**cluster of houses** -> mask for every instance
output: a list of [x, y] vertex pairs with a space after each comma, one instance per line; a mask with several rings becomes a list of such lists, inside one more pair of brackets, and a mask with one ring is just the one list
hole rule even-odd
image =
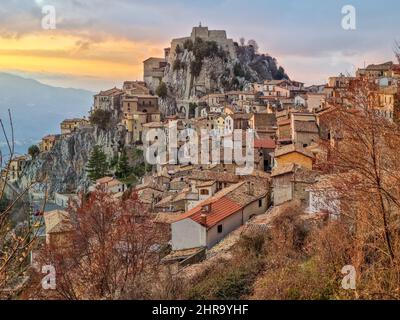
[[[399, 121], [399, 93], [400, 65], [389, 63], [371, 65], [358, 71], [355, 77], [341, 75], [329, 78], [328, 84], [305, 87], [303, 83], [286, 79], [249, 84], [241, 91], [208, 94], [195, 100], [193, 112], [178, 112], [171, 116], [162, 115], [159, 109], [159, 98], [155, 95], [147, 82], [125, 81], [122, 89], [114, 88], [94, 95], [93, 111], [100, 109], [116, 113], [127, 132], [127, 143], [143, 149], [144, 138], [150, 129], [158, 129], [167, 136], [172, 124], [176, 125], [178, 135], [190, 128], [198, 133], [205, 129], [213, 137], [221, 138], [208, 149], [210, 159], [214, 150], [223, 150], [223, 141], [228, 138], [232, 140], [234, 131], [238, 129], [254, 134], [254, 169], [251, 174], [240, 176], [235, 173], [241, 165], [234, 161], [205, 164], [175, 161], [167, 157], [160, 163], [134, 187], [141, 201], [146, 205], [157, 223], [167, 225], [170, 232], [170, 245], [178, 260], [182, 260], [197, 250], [210, 249], [232, 232], [247, 223], [255, 216], [266, 213], [273, 206], [279, 206], [291, 201], [298, 201], [303, 204], [306, 213], [312, 215], [323, 213], [334, 217], [340, 214], [340, 204], [319, 191], [329, 185], [329, 177], [321, 175], [317, 169], [319, 160], [326, 157], [320, 147], [321, 140], [332, 140], [335, 136], [327, 135], [321, 129], [325, 114], [338, 104], [346, 104], [346, 94], [355, 80], [366, 79], [376, 84], [376, 98], [371, 106], [379, 114], [391, 121]], [[61, 123], [61, 135], [44, 137], [40, 147], [41, 152], [48, 152], [58, 140], [90, 124], [86, 119], [69, 119]], [[70, 230], [66, 212], [61, 207], [45, 215], [47, 234], [57, 235], [55, 239], [60, 242], [59, 235]], [[119, 197], [129, 188], [115, 177], [104, 177], [96, 182], [94, 186]], [[24, 159], [17, 158], [12, 160], [13, 179], [17, 179], [23, 169]], [[148, 66], [145, 70], [145, 79], [149, 79]], [[164, 142], [168, 149], [170, 141]], [[247, 149], [243, 143], [243, 153]]]

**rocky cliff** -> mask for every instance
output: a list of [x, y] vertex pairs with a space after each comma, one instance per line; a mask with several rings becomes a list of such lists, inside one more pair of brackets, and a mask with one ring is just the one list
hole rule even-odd
[[[51, 151], [40, 155], [34, 160], [27, 164], [22, 177], [19, 183], [19, 187], [23, 187], [34, 181], [40, 181], [47, 176], [48, 182], [48, 189], [50, 193], [59, 192], [63, 193], [74, 192], [89, 187], [90, 182], [87, 176], [85, 168], [92, 149], [96, 145], [100, 145], [110, 159], [117, 152], [119, 146], [124, 144], [125, 138], [125, 130], [114, 128], [107, 130], [102, 130], [96, 127], [87, 127], [80, 130], [69, 136], [65, 137], [57, 142]], [[42, 191], [43, 185], [40, 185], [37, 191]]]
[[[276, 59], [268, 55], [256, 53], [252, 46], [240, 46], [235, 44], [235, 56], [229, 54], [212, 42], [205, 42], [200, 40], [198, 43], [189, 43], [183, 48], [179, 47], [173, 54], [165, 71], [165, 75], [163, 80], [167, 85], [169, 92], [169, 96], [179, 100], [189, 100], [200, 97], [208, 93], [223, 92], [231, 90], [241, 90], [249, 83], [275, 79], [288, 78], [283, 68], [278, 66]], [[171, 101], [165, 103], [171, 105]]]

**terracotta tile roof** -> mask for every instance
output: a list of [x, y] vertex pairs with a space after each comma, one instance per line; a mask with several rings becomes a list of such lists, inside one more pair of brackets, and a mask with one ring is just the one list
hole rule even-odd
[[272, 172], [271, 177], [275, 177], [289, 173], [293, 173], [295, 169], [295, 164], [292, 164], [288, 165], [280, 166], [273, 168]]
[[380, 64], [377, 65], [373, 64], [367, 66], [366, 70], [377, 70], [381, 71], [391, 70], [389, 69], [393, 66], [393, 62], [391, 61], [388, 62]]
[[300, 153], [310, 158], [314, 158], [314, 154], [313, 156], [312, 152], [308, 151], [302, 147], [298, 145], [292, 144], [289, 145], [280, 147], [279, 148], [275, 150], [275, 157], [279, 157], [287, 154], [295, 152]]
[[176, 195], [169, 195], [165, 197], [159, 202], [154, 206], [157, 208], [170, 208], [172, 206], [172, 202], [175, 196]]
[[236, 119], [243, 119], [247, 120], [251, 119], [252, 115], [251, 113], [237, 113], [233, 114], [233, 116], [234, 121]]
[[159, 191], [164, 191], [164, 188], [152, 180], [151, 180], [146, 183], [136, 186], [135, 190], [139, 191], [147, 189], [151, 189]]
[[101, 178], [97, 180], [96, 179], [96, 184], [104, 184], [108, 183], [114, 179], [113, 177], [107, 177], [109, 176]]
[[54, 141], [58, 138], [57, 137], [56, 135], [48, 135], [42, 138], [44, 139], [41, 140], [45, 140]]
[[278, 123], [278, 126], [291, 124], [291, 120], [289, 119], [283, 119], [281, 120], [282, 119], [278, 120], [277, 125]]
[[[241, 206], [233, 201], [226, 197], [223, 197], [211, 202], [210, 203], [210, 210], [207, 214], [206, 224], [205, 227], [210, 228], [214, 226], [219, 222], [223, 220], [229, 216], [237, 212], [241, 209]], [[202, 206], [198, 206], [189, 211], [181, 216], [179, 220], [183, 220], [189, 218], [198, 223], [203, 224], [201, 216]], [[202, 204], [205, 205], [205, 203]]]
[[117, 88], [113, 88], [105, 91], [100, 91], [100, 93], [96, 96], [113, 96], [118, 95], [123, 93], [123, 91]]
[[59, 210], [55, 210], [47, 213], [46, 212], [44, 216], [46, 231], [47, 234], [56, 233], [66, 232], [74, 230], [70, 220], [70, 216], [68, 212]]
[[310, 121], [294, 121], [294, 130], [298, 132], [315, 133], [319, 133], [319, 130], [317, 126], [316, 122]]
[[[200, 203], [199, 205], [182, 215], [177, 221], [180, 221], [189, 218], [198, 223], [201, 224], [209, 229], [233, 214], [239, 211], [251, 203], [261, 198], [267, 194], [268, 190], [267, 182], [261, 179], [252, 184], [253, 190], [252, 194], [247, 193], [249, 181], [244, 181], [226, 188], [221, 191], [214, 196]], [[205, 225], [202, 216], [202, 208], [209, 205], [209, 211], [206, 216]]]
[[276, 144], [275, 141], [269, 138], [265, 138], [263, 139], [255, 139], [254, 142], [254, 148], [275, 149], [276, 148]]
[[259, 128], [267, 127], [276, 126], [277, 122], [275, 114], [265, 113], [258, 113], [254, 114], [254, 124], [256, 129]]
[[189, 179], [193, 180], [208, 181], [215, 180], [215, 181], [231, 183], [237, 183], [239, 180], [238, 176], [232, 173], [224, 172], [219, 172], [207, 170], [202, 171], [196, 170], [197, 171], [193, 171], [189, 177]]
[[215, 180], [211, 180], [209, 181], [205, 181], [200, 183], [195, 186], [199, 188], [205, 187], [209, 187], [215, 184], [216, 182]]

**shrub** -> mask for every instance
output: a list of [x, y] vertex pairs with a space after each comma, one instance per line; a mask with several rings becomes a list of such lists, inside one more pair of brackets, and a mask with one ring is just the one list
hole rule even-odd
[[95, 125], [104, 130], [108, 128], [110, 124], [111, 118], [112, 115], [110, 111], [103, 110], [101, 109], [97, 109], [91, 114], [90, 118], [90, 122]]
[[30, 146], [28, 150], [28, 154], [34, 159], [39, 155], [40, 151], [39, 147], [37, 145], [33, 145], [31, 146]]
[[234, 67], [234, 75], [237, 77], [244, 77], [245, 75], [245, 73], [240, 63], [236, 63]]
[[249, 259], [236, 259], [235, 261], [221, 262], [216, 266], [201, 280], [188, 291], [187, 298], [191, 300], [238, 300], [243, 298], [251, 293], [252, 284], [259, 270], [260, 265], [258, 260], [254, 260], [249, 257]]
[[158, 86], [156, 90], [156, 94], [161, 98], [164, 99], [166, 98], [168, 94], [168, 90], [166, 84], [163, 82], [161, 82], [159, 86]]
[[194, 45], [192, 40], [190, 39], [189, 39], [185, 41], [183, 46], [185, 50], [192, 51], [193, 51]]
[[203, 66], [202, 60], [197, 60], [197, 59], [191, 62], [191, 72], [194, 77], [198, 77], [200, 75], [202, 68], [202, 64]]
[[173, 71], [177, 71], [183, 68], [183, 65], [180, 59], [176, 59], [173, 64]]
[[175, 51], [177, 55], [181, 54], [183, 52], [180, 46], [181, 45], [177, 45]]
[[279, 68], [275, 74], [274, 77], [277, 80], [281, 80], [285, 78], [286, 76], [284, 68], [280, 67]]

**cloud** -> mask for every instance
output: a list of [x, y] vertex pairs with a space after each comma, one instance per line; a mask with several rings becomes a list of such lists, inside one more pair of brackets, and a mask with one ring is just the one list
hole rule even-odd
[[[289, 73], [296, 77], [317, 81], [329, 72], [337, 73], [352, 65], [358, 65], [373, 58], [385, 60], [393, 56], [392, 49], [393, 41], [399, 38], [400, 22], [398, 15], [400, 4], [394, 0], [385, 0], [385, 7], [376, 1], [352, 0], [357, 10], [357, 30], [351, 33], [341, 28], [341, 7], [349, 1], [291, 0], [280, 1], [266, 0], [252, 0], [251, 4], [240, 0], [172, 0], [168, 1], [122, 0], [109, 1], [105, 0], [66, 0], [26, 1], [2, 0], [0, 11], [0, 68], [4, 68], [6, 55], [10, 65], [14, 64], [31, 72], [40, 70], [39, 58], [46, 66], [50, 60], [49, 73], [59, 72], [64, 73], [64, 64], [68, 63], [74, 74], [85, 73], [98, 78], [100, 70], [114, 81], [124, 76], [141, 78], [141, 63], [147, 55], [162, 55], [162, 49], [168, 45], [171, 38], [184, 36], [190, 33], [191, 27], [200, 21], [211, 28], [227, 30], [229, 36], [237, 40], [242, 36], [257, 40], [262, 50], [276, 57]], [[57, 30], [41, 30], [41, 8], [43, 4], [55, 6], [57, 15]], [[11, 58], [12, 54], [20, 59], [24, 57], [36, 57], [23, 63]], [[40, 49], [31, 42], [33, 37], [37, 37]], [[13, 39], [22, 45], [6, 46], [3, 43], [14, 44]], [[61, 69], [56, 71], [55, 60]], [[109, 71], [104, 68], [118, 69]]]

